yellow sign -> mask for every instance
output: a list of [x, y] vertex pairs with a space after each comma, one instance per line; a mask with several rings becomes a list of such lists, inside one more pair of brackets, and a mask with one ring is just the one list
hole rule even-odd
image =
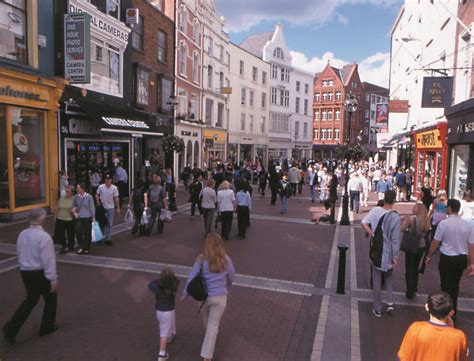
[[29, 82], [22, 82], [11, 79], [6, 79], [0, 78], [0, 102], [27, 106], [46, 107], [49, 105], [50, 97], [49, 91], [43, 87], [35, 85]]
[[442, 148], [443, 146], [441, 140], [441, 138], [439, 129], [436, 129], [432, 130], [416, 134], [416, 144], [417, 148], [422, 148], [435, 149]]
[[225, 143], [226, 141], [226, 132], [220, 130], [206, 129], [204, 132], [203, 137], [204, 135], [204, 139], [213, 139], [215, 143]]

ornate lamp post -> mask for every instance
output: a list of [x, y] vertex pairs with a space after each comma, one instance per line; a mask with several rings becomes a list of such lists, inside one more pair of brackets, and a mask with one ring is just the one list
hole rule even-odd
[[[171, 95], [167, 102], [165, 103], [170, 107], [171, 113], [171, 124], [172, 128], [169, 133], [170, 134], [164, 134], [164, 136], [172, 134], [174, 134], [176, 130], [175, 113], [176, 108], [179, 104], [179, 102], [175, 95]], [[171, 167], [174, 172], [174, 152], [169, 153], [171, 154], [165, 154], [165, 162], [167, 167]]]
[[340, 225], [350, 225], [349, 214], [349, 196], [348, 192], [349, 170], [348, 147], [350, 146], [351, 140], [351, 122], [353, 113], [356, 112], [358, 105], [358, 101], [354, 95], [350, 94], [348, 98], [344, 102], [344, 108], [348, 115], [348, 131], [346, 136], [345, 153], [345, 180], [343, 200], [343, 209], [342, 216], [340, 221]]

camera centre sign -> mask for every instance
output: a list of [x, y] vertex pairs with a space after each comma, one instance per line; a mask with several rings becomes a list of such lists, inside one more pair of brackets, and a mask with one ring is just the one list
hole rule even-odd
[[64, 77], [72, 83], [90, 83], [90, 16], [85, 13], [78, 13], [76, 14], [64, 14]]

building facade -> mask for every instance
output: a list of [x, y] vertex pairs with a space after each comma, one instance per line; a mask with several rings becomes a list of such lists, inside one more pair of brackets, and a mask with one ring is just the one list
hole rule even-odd
[[313, 118], [312, 114], [313, 88], [313, 74], [294, 67], [291, 76], [290, 108], [294, 111], [291, 116], [291, 122], [293, 126], [293, 133], [292, 158], [298, 160], [312, 159], [312, 128]]
[[59, 193], [58, 170], [58, 128], [57, 124], [58, 102], [65, 85], [64, 80], [55, 77], [54, 61], [55, 57], [54, 46], [54, 4], [52, 0], [46, 0], [39, 5], [37, 1], [0, 2], [0, 29], [2, 36], [0, 47], [0, 219], [12, 220], [24, 217], [27, 211], [34, 207], [55, 208]]
[[236, 165], [246, 161], [254, 161], [259, 160], [262, 164], [267, 165], [267, 157], [269, 106], [269, 83], [270, 65], [258, 57], [234, 44], [230, 43], [228, 49], [230, 56], [230, 69], [229, 76], [232, 93], [229, 98], [228, 156]]
[[351, 94], [355, 96], [360, 105], [362, 103], [363, 89], [358, 72], [358, 68], [357, 64], [349, 64], [340, 69], [333, 67], [328, 64], [321, 73], [316, 74], [314, 80], [313, 123], [313, 145], [314, 157], [317, 159], [334, 158], [337, 145], [349, 141], [355, 141], [363, 130], [362, 106], [359, 106], [357, 110], [351, 117], [350, 126], [347, 118], [348, 116], [344, 110], [344, 101]]
[[377, 146], [377, 134], [388, 131], [388, 106], [389, 90], [385, 88], [364, 81], [362, 84], [364, 92], [363, 99], [361, 104], [364, 122], [364, 130], [362, 136], [362, 143], [366, 150], [372, 155], [378, 151]]

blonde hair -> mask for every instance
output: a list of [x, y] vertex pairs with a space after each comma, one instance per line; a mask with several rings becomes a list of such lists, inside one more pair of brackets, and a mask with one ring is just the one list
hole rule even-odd
[[211, 188], [214, 188], [216, 183], [217, 182], [213, 179], [210, 179], [208, 182], [207, 186]]
[[220, 235], [216, 233], [211, 233], [205, 238], [203, 258], [209, 263], [209, 268], [211, 272], [215, 273], [219, 273], [223, 272], [227, 270], [227, 266], [226, 253], [224, 247], [224, 243]]
[[431, 229], [431, 224], [430, 219], [429, 219], [427, 210], [424, 204], [420, 202], [418, 202], [414, 205], [418, 207], [418, 213], [416, 217], [419, 228], [421, 232], [426, 232]]
[[229, 189], [230, 187], [229, 182], [225, 180], [225, 182], [224, 180], [221, 184], [221, 189]]

